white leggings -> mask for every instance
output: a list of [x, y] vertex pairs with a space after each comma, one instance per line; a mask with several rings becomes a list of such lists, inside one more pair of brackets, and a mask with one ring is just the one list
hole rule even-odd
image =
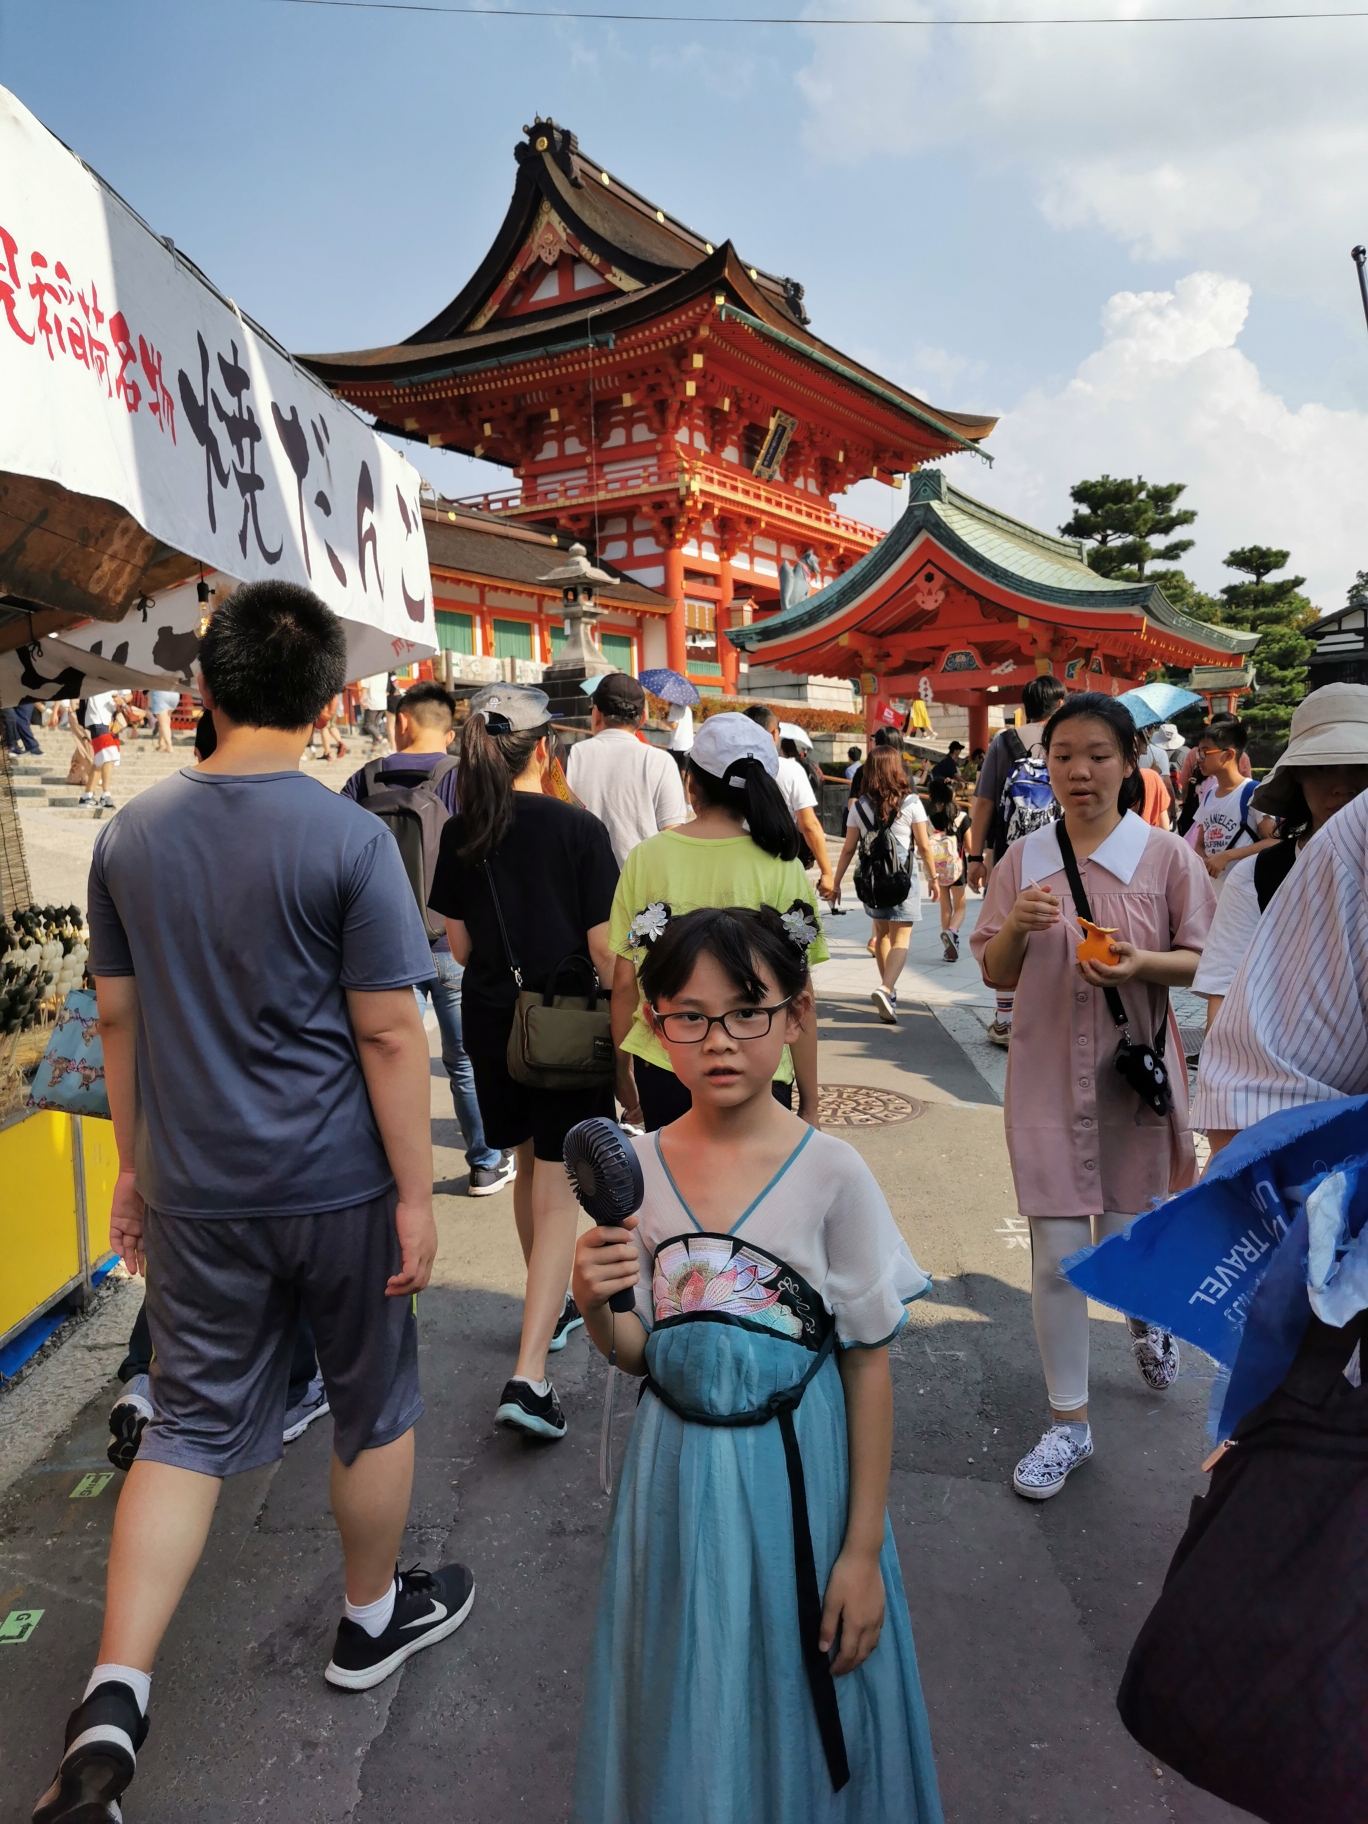
[[[1059, 1264], [1071, 1254], [1120, 1231], [1133, 1216], [1111, 1213], [1089, 1218], [1031, 1218], [1030, 1228], [1032, 1248], [1032, 1306], [1034, 1325], [1051, 1407], [1056, 1412], [1073, 1412], [1088, 1405], [1089, 1327], [1086, 1296], [1062, 1276]], [[1128, 1319], [1132, 1334], [1144, 1334], [1144, 1323]]]

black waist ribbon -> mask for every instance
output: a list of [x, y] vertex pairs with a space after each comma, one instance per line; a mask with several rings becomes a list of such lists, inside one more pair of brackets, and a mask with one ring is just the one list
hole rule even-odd
[[718, 1415], [681, 1405], [648, 1374], [644, 1384], [667, 1409], [686, 1422], [717, 1427], [751, 1427], [777, 1420], [782, 1438], [790, 1491], [799, 1631], [804, 1664], [813, 1701], [817, 1724], [834, 1792], [844, 1788], [851, 1776], [830, 1662], [819, 1643], [823, 1604], [818, 1582], [809, 1518], [804, 1471], [793, 1416], [808, 1386], [834, 1348], [835, 1328], [829, 1331], [806, 1374], [793, 1387], [772, 1395], [761, 1408], [736, 1414]]

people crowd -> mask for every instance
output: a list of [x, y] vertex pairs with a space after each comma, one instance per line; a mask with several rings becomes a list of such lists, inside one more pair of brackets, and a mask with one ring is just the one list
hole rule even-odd
[[[804, 733], [761, 704], [673, 723], [668, 746], [645, 739], [646, 693], [629, 675], [605, 675], [567, 752], [541, 688], [496, 682], [459, 699], [440, 682], [365, 678], [358, 696], [370, 755], [335, 792], [300, 770], [316, 736], [331, 766], [347, 666], [343, 625], [306, 589], [248, 585], [217, 607], [200, 646], [198, 760], [132, 800], [99, 831], [90, 874], [91, 957], [119, 1165], [110, 1243], [148, 1284], [111, 1418], [111, 1460], [126, 1473], [111, 1541], [102, 1641], [34, 1824], [115, 1824], [148, 1731], [153, 1662], [205, 1545], [223, 1477], [269, 1464], [318, 1417], [333, 1418], [330, 1496], [343, 1556], [341, 1611], [323, 1676], [340, 1691], [368, 1690], [460, 1628], [475, 1603], [476, 1575], [458, 1562], [399, 1570], [422, 1406], [416, 1306], [437, 1258], [427, 1031], [431, 1013], [474, 1198], [508, 1191], [526, 1274], [518, 1342], [491, 1419], [543, 1448], [569, 1431], [549, 1361], [582, 1326], [601, 1356], [643, 1386], [609, 1530], [589, 1659], [573, 1812], [576, 1821], [940, 1824], [936, 1768], [887, 1500], [892, 1448], [891, 1344], [929, 1284], [857, 1151], [821, 1131], [814, 980], [848, 875], [871, 928], [876, 1020], [892, 1027], [922, 902], [937, 905], [944, 964], [969, 951], [995, 1004], [988, 1036], [1007, 1050], [1004, 1122], [1018, 1210], [1030, 1230], [1032, 1311], [1049, 1423], [1016, 1463], [1011, 1486], [1027, 1501], [1052, 1498], [1090, 1458], [1088, 1305], [1061, 1265], [1195, 1180], [1197, 1130], [1216, 1148], [1272, 1110], [1368, 1090], [1368, 687], [1333, 684], [1304, 698], [1277, 766], [1255, 780], [1240, 719], [1212, 715], [1192, 737], [1044, 674], [1023, 689], [1023, 720], [968, 757], [958, 741], [924, 770], [892, 729], [824, 780]], [[634, 1215], [586, 1230], [564, 1163], [570, 1131], [605, 1117], [640, 1190]], [[105, 807], [128, 704], [105, 692], [66, 711], [93, 771], [86, 797]], [[1192, 1107], [1170, 996], [1186, 987], [1209, 998], [1208, 1030]], [[1135, 1372], [1157, 1394], [1179, 1376], [1175, 1337], [1129, 1318]], [[821, 816], [828, 789], [845, 807], [834, 866]], [[160, 748], [175, 704], [148, 704]]]

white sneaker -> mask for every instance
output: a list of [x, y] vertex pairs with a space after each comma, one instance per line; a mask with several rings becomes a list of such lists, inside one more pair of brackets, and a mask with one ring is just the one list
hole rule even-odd
[[1005, 1049], [1009, 1047], [1011, 1032], [1011, 1024], [1001, 1022], [995, 1019], [986, 1030], [986, 1037], [993, 1043]]
[[516, 1175], [516, 1155], [510, 1151], [503, 1155], [498, 1165], [488, 1168], [472, 1168], [469, 1174], [467, 1195], [473, 1197], [494, 1195], [513, 1181]]
[[885, 1023], [897, 1024], [896, 1001], [896, 993], [888, 990], [881, 985], [870, 997], [879, 1014], [880, 1019]]
[[948, 927], [941, 932], [941, 939], [943, 947], [944, 959], [947, 963], [953, 963], [959, 959], [960, 951], [960, 939], [959, 932], [953, 928]]
[[1144, 1335], [1132, 1337], [1132, 1347], [1139, 1370], [1147, 1385], [1155, 1391], [1164, 1391], [1173, 1385], [1179, 1374], [1179, 1352], [1175, 1337], [1150, 1324]]
[[85, 791], [80, 796], [78, 800], [78, 805], [84, 807], [94, 807], [97, 803], [97, 797], [93, 792]]
[[115, 808], [115, 799], [111, 793], [105, 792], [98, 801], [99, 808]]
[[1064, 1425], [1056, 1424], [1044, 1433], [1038, 1443], [1017, 1465], [1013, 1477], [1013, 1490], [1026, 1499], [1045, 1500], [1060, 1492], [1070, 1472], [1093, 1455], [1090, 1427], [1081, 1442]]

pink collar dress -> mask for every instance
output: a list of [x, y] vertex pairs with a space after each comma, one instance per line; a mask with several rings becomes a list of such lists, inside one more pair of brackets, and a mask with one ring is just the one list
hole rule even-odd
[[[1119, 987], [1133, 1039], [1151, 1038], [1167, 1016], [1166, 1058], [1173, 1084], [1174, 1112], [1163, 1118], [1144, 1106], [1113, 1065], [1120, 1036], [1101, 991], [1084, 980], [1076, 965], [1077, 923], [1054, 824], [1049, 823], [1011, 845], [992, 873], [970, 946], [989, 986], [996, 987], [983, 964], [984, 949], [1003, 925], [1022, 887], [1033, 881], [1059, 898], [1066, 914], [1052, 929], [1030, 934], [1015, 997], [1005, 1099], [1006, 1134], [1020, 1213], [1028, 1217], [1138, 1214], [1191, 1183], [1196, 1173], [1183, 1053], [1164, 987], [1133, 980]], [[1120, 938], [1146, 951], [1202, 950], [1217, 901], [1202, 861], [1183, 840], [1129, 812], [1095, 852], [1078, 865], [1095, 923], [1116, 929]]]

